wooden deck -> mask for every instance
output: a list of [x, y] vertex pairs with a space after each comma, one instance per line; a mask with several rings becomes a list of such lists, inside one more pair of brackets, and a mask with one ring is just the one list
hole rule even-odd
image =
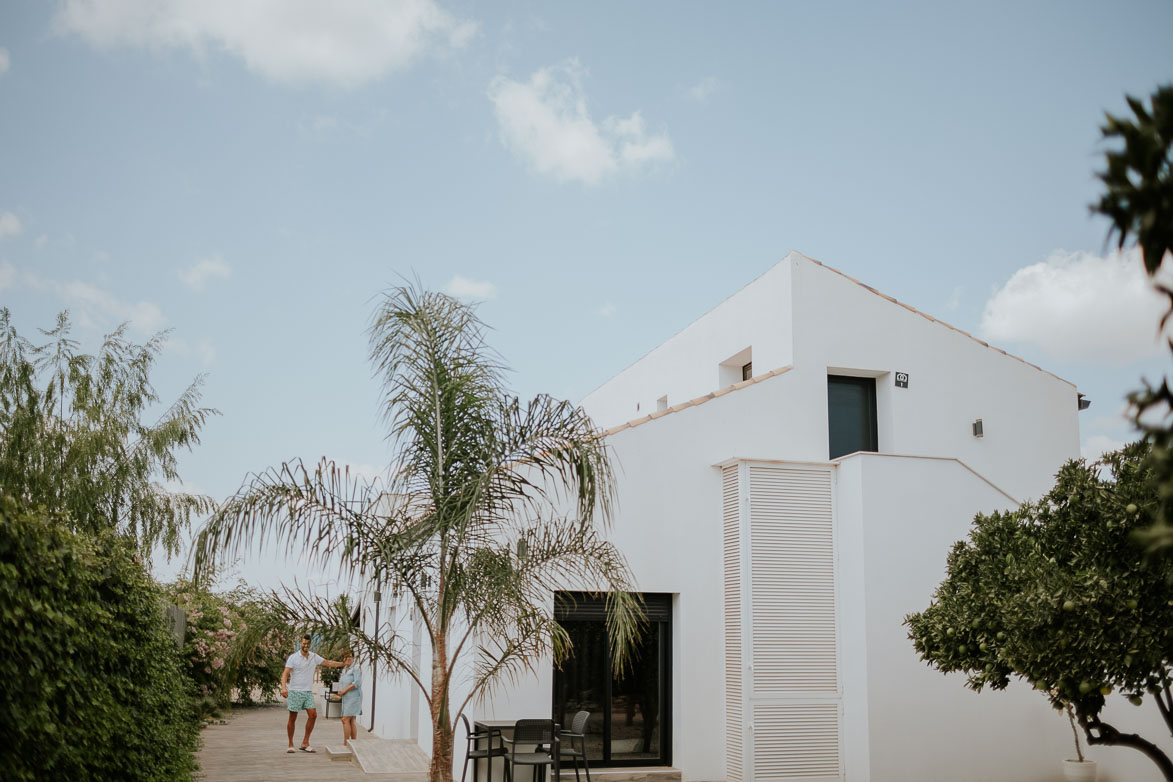
[[[380, 739], [368, 733], [360, 724], [358, 753], [368, 768], [393, 771], [389, 773], [368, 773], [353, 759], [331, 760], [327, 747], [342, 751], [341, 724], [337, 718], [326, 720], [320, 714], [310, 741], [317, 753], [287, 753], [286, 712], [283, 703], [274, 705], [235, 708], [224, 725], [209, 726], [202, 731], [202, 745], [197, 757], [201, 770], [199, 778], [208, 782], [330, 782], [347, 780], [373, 782], [425, 782], [427, 756], [414, 743]], [[652, 768], [592, 769], [592, 782], [680, 782], [680, 769], [656, 767]], [[300, 743], [304, 731], [305, 715], [300, 715], [294, 745]], [[563, 766], [561, 782], [574, 782], [574, 771]], [[493, 778], [500, 781], [504, 778], [498, 765]], [[529, 779], [528, 775], [518, 774], [521, 780]]]
[[[252, 707], [236, 707], [228, 718], [227, 725], [212, 725], [202, 731], [202, 745], [197, 757], [201, 769], [199, 778], [211, 782], [321, 782], [393, 779], [395, 775], [367, 774], [353, 761], [331, 761], [325, 750], [326, 745], [342, 745], [341, 723], [338, 719], [323, 719], [321, 710], [311, 738], [316, 754], [298, 752], [287, 754], [286, 720], [287, 712], [283, 704]], [[299, 716], [294, 745], [300, 744], [306, 718], [304, 714]], [[359, 734], [366, 734], [365, 728], [360, 727]]]

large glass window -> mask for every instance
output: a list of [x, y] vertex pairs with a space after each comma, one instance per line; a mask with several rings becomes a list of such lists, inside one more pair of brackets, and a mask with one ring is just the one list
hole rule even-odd
[[878, 450], [876, 402], [876, 388], [874, 378], [865, 378], [830, 375], [828, 381], [829, 459], [833, 459], [856, 451], [869, 451], [874, 452]]
[[554, 718], [567, 727], [579, 710], [591, 712], [585, 729], [588, 758], [591, 763], [606, 766], [670, 765], [670, 703], [669, 680], [671, 625], [671, 595], [643, 594], [649, 623], [628, 667], [619, 675], [613, 675], [605, 618], [605, 599], [585, 594], [568, 592], [556, 594], [556, 617], [569, 634], [573, 645], [572, 654], [554, 674]]

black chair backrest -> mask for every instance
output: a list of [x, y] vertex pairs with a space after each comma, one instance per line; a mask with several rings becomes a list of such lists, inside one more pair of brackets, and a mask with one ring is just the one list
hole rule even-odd
[[467, 735], [472, 735], [473, 731], [469, 721], [466, 715], [462, 713], [460, 717], [462, 721]]
[[555, 724], [553, 720], [537, 719], [522, 719], [515, 722], [513, 740], [514, 744], [545, 743], [550, 743], [554, 740]]
[[572, 721], [569, 732], [575, 734], [583, 734], [585, 731], [585, 727], [590, 714], [588, 711], [578, 711]]

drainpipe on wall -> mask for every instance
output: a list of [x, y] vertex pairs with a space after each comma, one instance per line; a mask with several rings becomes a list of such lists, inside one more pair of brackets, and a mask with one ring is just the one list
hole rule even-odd
[[[376, 698], [377, 684], [377, 662], [372, 659], [371, 678], [371, 691], [372, 695], [371, 708], [371, 723], [368, 729], [368, 733], [372, 732], [375, 724]], [[377, 589], [374, 593], [374, 628], [373, 635], [377, 643], [379, 627], [379, 611], [381, 599], [381, 592]]]

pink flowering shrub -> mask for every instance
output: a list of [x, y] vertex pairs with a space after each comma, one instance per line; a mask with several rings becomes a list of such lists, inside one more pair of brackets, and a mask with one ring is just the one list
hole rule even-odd
[[[292, 632], [279, 626], [261, 634], [258, 630], [275, 624], [266, 604], [259, 595], [242, 584], [232, 591], [220, 593], [197, 587], [185, 580], [169, 586], [171, 599], [185, 611], [186, 629], [182, 656], [198, 712], [208, 713], [229, 705], [233, 699], [250, 705], [258, 696], [264, 701], [273, 700], [288, 651], [292, 649]], [[255, 632], [248, 632], [250, 625], [259, 629]]]

